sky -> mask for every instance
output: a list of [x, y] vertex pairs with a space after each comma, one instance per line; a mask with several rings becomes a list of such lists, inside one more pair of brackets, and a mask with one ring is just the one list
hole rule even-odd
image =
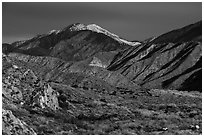
[[180, 3], [176, 2], [167, 3], [167, 2], [162, 3], [154, 2], [153, 3], [149, 2], [141, 3], [143, 2], [132, 2], [102, 3], [98, 2], [94, 3], [88, 2], [85, 3], [81, 2], [73, 3], [75, 2], [68, 2], [64, 3], [60, 2], [45, 3], [39, 2], [34, 3], [28, 2], [27, 3], [21, 2], [16, 3], [12, 2], [3, 2], [2, 7], [2, 41], [7, 43], [11, 43], [18, 40], [25, 40], [33, 37], [39, 34], [43, 34], [48, 32], [53, 29], [57, 30], [62, 29], [67, 26], [74, 23], [91, 24], [93, 23], [98, 25], [105, 29], [106, 29], [129, 41], [136, 40], [144, 40], [151, 37], [160, 35], [174, 29], [180, 28], [185, 26], [196, 22], [202, 20], [202, 2], [189, 3], [191, 2], [185, 2]]

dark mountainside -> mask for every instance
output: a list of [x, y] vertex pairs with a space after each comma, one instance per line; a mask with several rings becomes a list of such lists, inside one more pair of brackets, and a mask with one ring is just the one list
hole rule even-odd
[[202, 22], [200, 22], [169, 32], [157, 37], [153, 37], [141, 42], [137, 41], [129, 42], [106, 30], [94, 24], [86, 25], [78, 23], [69, 26], [61, 30], [54, 30], [46, 34], [38, 35], [31, 39], [24, 41], [19, 41], [9, 44], [2, 44], [2, 122], [2, 133], [12, 135], [23, 135], [28, 134], [49, 135], [56, 134], [60, 135], [99, 134], [164, 134], [202, 134], [202, 36]]
[[133, 47], [123, 51], [119, 52], [115, 57], [111, 64], [109, 66], [107, 70], [116, 71], [122, 74], [132, 81], [141, 86], [147, 88], [171, 89], [186, 90], [190, 91], [193, 90], [202, 91], [202, 58], [201, 49], [202, 43], [201, 39], [202, 29], [201, 22], [191, 25], [185, 27], [180, 29], [169, 32], [158, 37], [137, 47]]

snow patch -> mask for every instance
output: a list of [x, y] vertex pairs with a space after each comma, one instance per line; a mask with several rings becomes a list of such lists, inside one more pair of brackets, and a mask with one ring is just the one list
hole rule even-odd
[[52, 30], [47, 33], [49, 35], [54, 33], [57, 34], [62, 31], [58, 30]]
[[70, 31], [75, 31], [86, 30], [86, 26], [83, 24], [74, 24], [71, 28], [70, 26]]
[[87, 30], [91, 30], [91, 31], [104, 34], [114, 39], [119, 42], [119, 43], [124, 44], [124, 43], [129, 45], [132, 46], [140, 45], [142, 43], [138, 42], [130, 42], [126, 40], [122, 39], [117, 35], [108, 31], [109, 30], [104, 29], [101, 27], [95, 24], [90, 24], [86, 26], [87, 25], [81, 24], [74, 24], [71, 28], [70, 26], [70, 31], [74, 31]]

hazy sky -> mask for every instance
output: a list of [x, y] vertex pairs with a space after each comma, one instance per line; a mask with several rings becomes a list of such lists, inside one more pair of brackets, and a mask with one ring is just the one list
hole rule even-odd
[[28, 3], [7, 3], [3, 2], [2, 11], [3, 42], [12, 42], [17, 40], [21, 40], [30, 38], [38, 34], [42, 34], [54, 29], [58, 30], [63, 28], [69, 25], [74, 23], [78, 23], [89, 24], [94, 23], [128, 40], [143, 40], [153, 36], [157, 36], [170, 30], [182, 27], [189, 24], [194, 23], [202, 19], [202, 3], [165, 3], [152, 3], [148, 2], [144, 3], [140, 3], [136, 2], [132, 3], [84, 3]]

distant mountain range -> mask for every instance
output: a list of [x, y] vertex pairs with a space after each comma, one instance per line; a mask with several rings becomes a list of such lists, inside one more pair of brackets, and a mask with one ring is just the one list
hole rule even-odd
[[149, 38], [143, 41], [127, 41], [95, 24], [86, 25], [78, 23], [70, 25], [61, 30], [53, 30], [45, 34], [38, 35], [30, 39], [23, 41], [17, 41], [11, 44], [5, 43], [2, 44], [2, 95], [3, 108], [2, 117], [3, 124], [2, 129], [3, 134], [108, 134], [200, 134], [202, 131], [201, 127], [202, 119], [202, 100], [201, 96], [202, 88], [202, 21], [171, 31], [160, 36]]
[[[148, 39], [143, 42], [130, 42], [122, 39], [118, 36], [94, 24], [86, 25], [78, 23], [69, 26], [61, 30], [53, 30], [46, 34], [39, 35], [29, 40], [15, 42], [11, 44], [3, 44], [3, 53], [7, 54], [12, 53], [20, 53], [26, 55], [31, 58], [48, 57], [56, 58], [65, 61], [74, 62], [71, 68], [77, 64], [84, 64], [83, 67], [77, 67], [82, 73], [87, 66], [97, 66], [101, 68], [109, 73], [115, 73], [124, 77], [138, 85], [147, 88], [167, 88], [185, 90], [197, 90], [201, 91], [201, 76], [201, 63], [202, 57], [201, 53], [202, 33], [202, 23], [200, 22], [166, 33], [160, 36]], [[198, 82], [192, 82], [192, 80]], [[91, 65], [87, 64], [91, 63]]]

